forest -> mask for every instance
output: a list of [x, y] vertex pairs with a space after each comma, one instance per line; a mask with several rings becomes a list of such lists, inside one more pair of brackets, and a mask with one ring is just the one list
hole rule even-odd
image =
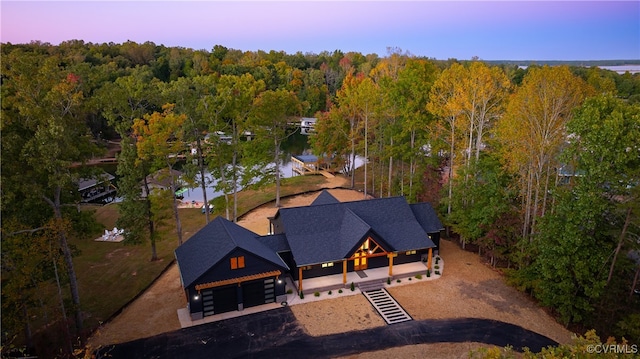
[[[60, 43], [1, 44], [1, 140], [2, 352], [17, 344], [32, 349], [34, 334], [62, 319], [71, 337], [81, 338], [60, 350], [70, 356], [93, 328], [87, 327], [73, 259], [78, 250], [68, 243], [73, 238], [87, 238], [96, 227], [90, 211], [81, 211], [77, 181], [95, 175], [96, 167], [84, 164], [103, 155], [109, 142], [119, 141], [118, 167], [119, 227], [126, 229], [125, 242], [151, 247], [150, 261], [156, 260], [157, 226], [170, 221], [180, 245], [183, 236], [175, 191], [151, 192], [147, 178], [160, 170], [175, 185], [174, 170], [179, 165], [192, 185], [210, 186], [203, 174], [210, 172], [223, 196], [213, 200], [229, 219], [238, 219], [237, 193], [245, 188], [274, 182], [279, 203], [279, 161], [282, 143], [299, 117], [317, 117], [314, 135], [309, 137], [315, 155], [331, 159], [351, 180], [351, 185], [377, 197], [405, 195], [410, 202], [428, 201], [437, 206], [448, 235], [506, 274], [509, 283], [535, 299], [565, 325], [580, 334], [594, 328], [599, 335], [620, 337], [640, 345], [640, 74], [621, 74], [596, 67], [492, 64], [476, 59], [466, 61], [422, 58], [392, 47], [385, 56], [337, 51], [314, 54], [235, 50], [217, 44], [209, 51], [134, 42], [93, 44], [77, 40]], [[43, 304], [43, 291], [56, 301], [56, 309]], [[355, 156], [364, 158], [364, 166], [355, 169]], [[256, 136], [250, 142], [245, 139], [247, 132]], [[224, 133], [229, 139], [216, 138], [215, 133]]]

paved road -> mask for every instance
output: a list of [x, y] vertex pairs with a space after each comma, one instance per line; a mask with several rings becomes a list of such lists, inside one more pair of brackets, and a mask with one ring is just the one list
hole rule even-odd
[[101, 348], [95, 353], [97, 358], [283, 358], [329, 358], [414, 344], [473, 341], [500, 346], [510, 345], [517, 350], [527, 347], [536, 352], [547, 346], [558, 344], [549, 338], [514, 325], [497, 321], [481, 319], [455, 319], [411, 321], [359, 331], [315, 337], [305, 334], [289, 308], [286, 307], [198, 326], [191, 327], [147, 338]]

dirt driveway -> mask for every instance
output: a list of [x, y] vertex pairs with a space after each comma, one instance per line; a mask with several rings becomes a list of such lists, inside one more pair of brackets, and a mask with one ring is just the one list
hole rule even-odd
[[[476, 254], [460, 250], [457, 244], [444, 240], [441, 244], [441, 255], [446, 265], [442, 278], [434, 281], [422, 282], [390, 288], [390, 292], [414, 319], [477, 318], [496, 320], [517, 325], [548, 337], [560, 343], [568, 343], [572, 334], [555, 321], [531, 300], [516, 290], [506, 285], [501, 275], [480, 261]], [[181, 289], [177, 266], [173, 265], [149, 289], [112, 321], [103, 325], [88, 342], [88, 346], [93, 349], [110, 344], [120, 343], [180, 329], [176, 311], [187, 304]], [[290, 307], [307, 334], [314, 336], [342, 333], [355, 330], [384, 326], [384, 322], [370, 305], [363, 305], [362, 296], [352, 296], [311, 302]], [[405, 348], [389, 349], [388, 354], [405, 357], [419, 356], [427, 350], [445, 350], [437, 357], [459, 357], [480, 344], [469, 343], [413, 345]], [[244, 216], [239, 224], [260, 234], [266, 234], [268, 230], [267, 217], [275, 214], [276, 209], [271, 205], [265, 205]], [[334, 189], [329, 192], [341, 201], [360, 200], [363, 196], [362, 192], [340, 189]], [[318, 193], [289, 198], [282, 201], [284, 207], [308, 205]], [[358, 312], [359, 320], [345, 321], [354, 324], [337, 326], [331, 323], [346, 323], [339, 316], [349, 316]], [[327, 313], [331, 313], [332, 320], [327, 320]]]

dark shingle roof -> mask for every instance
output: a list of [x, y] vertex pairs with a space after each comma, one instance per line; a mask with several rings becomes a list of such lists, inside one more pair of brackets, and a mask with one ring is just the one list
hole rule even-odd
[[423, 202], [425, 203], [421, 203], [411, 204], [410, 206], [418, 222], [427, 233], [433, 233], [438, 232], [445, 229], [444, 227], [430, 203]]
[[191, 285], [200, 277], [231, 252], [237, 248], [242, 249], [283, 268], [288, 268], [275, 251], [270, 248], [264, 243], [257, 239], [258, 235], [236, 224], [218, 216], [175, 250], [175, 254], [180, 270], [184, 287]]
[[260, 236], [258, 239], [268, 247], [276, 252], [280, 252], [291, 251], [286, 237], [286, 234], [282, 233], [283, 234], [276, 234], [272, 235]]
[[435, 247], [404, 197], [383, 198], [351, 202], [321, 204], [305, 207], [281, 208], [278, 213], [282, 221], [288, 242], [297, 265], [301, 266], [340, 260], [349, 256], [356, 245], [372, 232], [379, 236], [395, 251], [402, 251]]
[[337, 199], [326, 190], [323, 190], [318, 196], [311, 204], [311, 206], [316, 205], [318, 205], [340, 203]]

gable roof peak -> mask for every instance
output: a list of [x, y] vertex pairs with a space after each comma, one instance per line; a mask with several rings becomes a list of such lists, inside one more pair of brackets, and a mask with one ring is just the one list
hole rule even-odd
[[310, 205], [313, 206], [319, 205], [330, 204], [340, 203], [341, 202], [328, 192], [329, 191], [325, 189], [321, 191], [321, 192], [318, 196]]

